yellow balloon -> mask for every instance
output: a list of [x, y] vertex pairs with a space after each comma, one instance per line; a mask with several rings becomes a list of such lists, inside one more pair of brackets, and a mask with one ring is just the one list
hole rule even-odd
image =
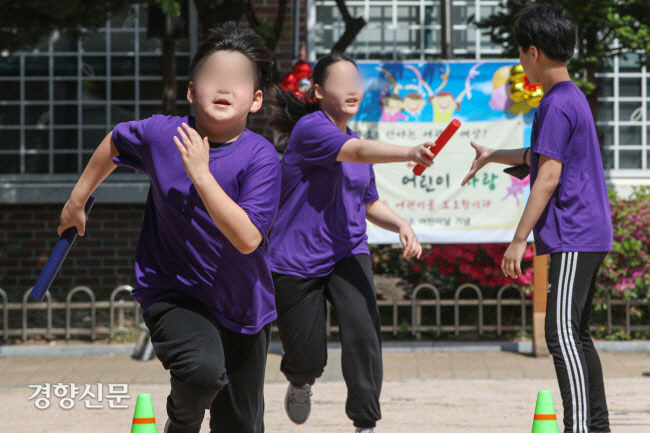
[[543, 96], [543, 91], [541, 88], [537, 88], [533, 91], [529, 93], [527, 100], [526, 100], [528, 104], [529, 105], [534, 108], [538, 107], [541, 100]]
[[523, 67], [520, 63], [516, 65], [512, 66], [510, 70], [510, 79], [513, 83], [517, 82], [522, 81], [525, 75]]
[[514, 104], [506, 110], [509, 112], [515, 115], [520, 115], [525, 114], [531, 110], [530, 104], [529, 106], [527, 102], [528, 101], [521, 101]]
[[513, 82], [510, 87], [509, 90], [509, 97], [515, 102], [520, 102], [524, 100], [525, 98], [525, 90], [523, 82]]
[[496, 71], [495, 72], [492, 79], [493, 83], [493, 90], [509, 82], [510, 74], [511, 67], [507, 66], [503, 66]]

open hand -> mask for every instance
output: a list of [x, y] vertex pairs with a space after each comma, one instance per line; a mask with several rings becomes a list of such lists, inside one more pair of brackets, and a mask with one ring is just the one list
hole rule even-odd
[[472, 179], [479, 170], [489, 162], [488, 158], [494, 150], [483, 146], [481, 146], [471, 140], [471, 146], [475, 149], [476, 153], [475, 158], [469, 171], [463, 180], [461, 186], [464, 186], [468, 181]]
[[174, 141], [180, 153], [186, 171], [190, 179], [194, 182], [200, 177], [209, 173], [209, 151], [210, 147], [208, 137], [201, 138], [197, 131], [183, 122], [181, 127], [177, 128], [179, 136], [174, 136]]

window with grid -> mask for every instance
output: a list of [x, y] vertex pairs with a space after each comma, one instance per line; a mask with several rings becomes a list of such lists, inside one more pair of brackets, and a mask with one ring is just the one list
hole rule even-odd
[[[441, 57], [441, 49], [440, 0], [347, 0], [346, 4], [353, 16], [364, 16], [367, 21], [366, 25], [346, 52], [358, 59], [409, 60], [433, 60]], [[493, 14], [500, 4], [500, 0], [474, 0], [460, 1], [453, 1], [453, 35], [454, 55], [459, 58], [476, 58], [499, 57], [502, 50], [491, 42], [488, 36], [482, 34], [476, 26], [470, 23], [473, 17], [487, 17]], [[345, 30], [345, 24], [341, 18], [335, 0], [308, 0], [309, 31], [307, 35], [309, 49], [312, 60], [328, 52]]]
[[[597, 75], [603, 90], [600, 97], [597, 123], [602, 147], [604, 163], [610, 177], [650, 177], [650, 146], [647, 139], [650, 134], [650, 109], [648, 94], [650, 86], [650, 76], [645, 67], [639, 67], [638, 54], [631, 54], [626, 57], [614, 58], [610, 69]], [[435, 60], [441, 58], [440, 0], [347, 0], [346, 4], [353, 16], [363, 15], [367, 21], [366, 25], [346, 52], [357, 59], [380, 60]], [[454, 57], [461, 59], [501, 58], [502, 48], [496, 45], [474, 25], [470, 23], [472, 17], [486, 18], [496, 12], [502, 2], [498, 0], [453, 0], [453, 39]], [[320, 56], [326, 54], [344, 32], [345, 26], [334, 0], [308, 0], [308, 47], [310, 59], [315, 60]]]
[[645, 66], [639, 67], [639, 54], [627, 54], [629, 55], [614, 58], [610, 68], [598, 75], [602, 92], [599, 98], [597, 124], [604, 153], [603, 157], [606, 168], [610, 169], [614, 176], [650, 177], [650, 146], [648, 141], [650, 134], [650, 105], [649, 100], [650, 76]]
[[[77, 41], [55, 33], [35, 50], [18, 52], [0, 56], [0, 175], [42, 175], [75, 174], [81, 171], [99, 143], [116, 123], [145, 118], [161, 111], [162, 84], [161, 77], [161, 45], [159, 41], [147, 39], [146, 18], [146, 5], [134, 5], [126, 15], [108, 19], [104, 27], [96, 31], [84, 33]], [[185, 98], [190, 57], [188, 41], [179, 41], [177, 45], [178, 102], [180, 110], [188, 104]]]

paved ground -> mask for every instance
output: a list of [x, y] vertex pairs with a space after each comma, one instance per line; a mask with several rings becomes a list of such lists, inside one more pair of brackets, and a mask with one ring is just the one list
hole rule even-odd
[[[561, 418], [561, 407], [551, 358], [538, 359], [518, 354], [502, 353], [384, 353], [385, 379], [382, 395], [383, 420], [378, 425], [377, 432], [518, 433], [530, 431], [537, 389], [552, 389], [557, 410]], [[129, 432], [137, 393], [149, 391], [153, 395], [158, 427], [161, 433], [166, 417], [164, 406], [169, 387], [168, 374], [157, 360], [146, 362], [135, 361], [127, 356], [89, 356], [85, 357], [27, 358], [0, 358], [0, 432], [33, 433], [37, 431], [76, 433], [102, 433]], [[265, 395], [267, 404], [265, 419], [267, 433], [281, 433], [352, 432], [352, 428], [344, 413], [345, 389], [340, 370], [340, 354], [335, 352], [330, 354], [330, 363], [323, 378], [314, 388], [314, 408], [309, 422], [302, 426], [291, 425], [283, 411], [283, 398], [286, 385], [279, 369], [280, 356], [273, 354], [269, 357]], [[650, 353], [602, 353], [613, 433], [650, 433], [650, 377], [642, 375], [650, 371]], [[34, 390], [26, 385], [47, 383], [74, 383], [78, 385], [101, 383], [129, 383], [129, 409], [86, 409], [80, 401], [70, 410], [60, 409], [57, 397], [51, 397], [52, 406], [45, 410], [36, 409], [32, 401], [28, 401]], [[201, 432], [209, 432], [207, 414]]]

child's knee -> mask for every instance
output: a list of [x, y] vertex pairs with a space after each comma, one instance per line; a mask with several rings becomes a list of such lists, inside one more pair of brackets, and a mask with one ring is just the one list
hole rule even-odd
[[208, 360], [198, 360], [183, 374], [179, 378], [184, 385], [198, 393], [215, 395], [226, 386], [228, 382], [225, 370], [218, 367], [215, 363]]
[[175, 376], [173, 372], [171, 378], [171, 393], [169, 398], [173, 401], [173, 407], [178, 408], [184, 408], [191, 407], [199, 411], [210, 408], [212, 402], [217, 395], [226, 385], [225, 375], [221, 378], [217, 378], [216, 375], [209, 375], [205, 373], [193, 372], [182, 377]]

